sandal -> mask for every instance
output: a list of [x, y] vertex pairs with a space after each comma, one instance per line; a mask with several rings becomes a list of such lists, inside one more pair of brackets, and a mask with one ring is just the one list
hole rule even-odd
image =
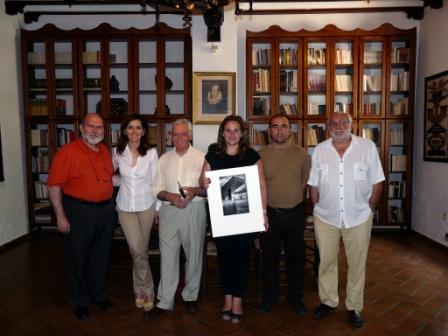
[[231, 322], [235, 324], [240, 323], [243, 318], [243, 314], [239, 314], [235, 313], [232, 312], [232, 317]]
[[226, 311], [221, 311], [222, 315], [222, 319], [226, 321], [228, 321], [232, 320], [233, 316], [232, 310], [230, 309]]

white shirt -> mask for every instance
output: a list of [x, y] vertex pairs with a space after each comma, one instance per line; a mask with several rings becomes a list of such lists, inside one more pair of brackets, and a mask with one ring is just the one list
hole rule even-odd
[[[204, 160], [205, 154], [201, 151], [191, 146], [190, 145], [185, 155], [179, 156], [174, 149], [165, 153], [160, 158], [155, 183], [154, 192], [155, 198], [161, 191], [165, 191], [173, 193], [179, 193], [178, 181], [182, 187], [199, 187], [199, 180]], [[202, 200], [202, 198], [196, 196], [192, 201], [197, 201]]]
[[369, 202], [373, 185], [385, 180], [384, 174], [375, 144], [371, 140], [352, 135], [352, 141], [341, 158], [332, 143], [331, 138], [317, 145], [312, 155], [312, 165], [308, 185], [318, 188], [319, 200], [314, 209], [314, 213], [324, 222], [341, 229], [343, 223], [346, 228], [354, 227], [366, 221], [371, 213]]
[[132, 168], [132, 153], [127, 145], [125, 149], [121, 155], [117, 153], [117, 148], [113, 149], [112, 157], [114, 172], [118, 167], [120, 174], [120, 186], [117, 197], [116, 202], [118, 209], [128, 212], [132, 212], [143, 211], [149, 208], [156, 200], [153, 193], [154, 182], [157, 168], [158, 160], [157, 151], [153, 148], [148, 150], [145, 156], [138, 156], [135, 166]]

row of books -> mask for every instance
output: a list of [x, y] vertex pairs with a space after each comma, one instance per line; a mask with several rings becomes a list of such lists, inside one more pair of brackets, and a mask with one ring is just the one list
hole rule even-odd
[[326, 63], [326, 48], [318, 48], [320, 49], [312, 48], [308, 48], [308, 65], [325, 65]]
[[352, 103], [348, 103], [336, 102], [334, 106], [334, 112], [340, 112], [353, 114], [353, 105]]
[[254, 128], [251, 131], [252, 146], [264, 146], [269, 144], [269, 140], [268, 131], [266, 130], [261, 130]]
[[326, 90], [326, 76], [325, 74], [313, 73], [308, 73], [308, 90], [312, 92], [325, 92]]
[[48, 100], [45, 98], [37, 98], [33, 99], [30, 99], [29, 104], [29, 115], [32, 116], [47, 116], [49, 112], [48, 105]]
[[297, 92], [297, 72], [293, 70], [289, 70], [289, 71], [285, 70], [281, 70], [280, 73], [280, 91], [283, 92]]
[[404, 136], [405, 134], [403, 129], [402, 128], [396, 129], [398, 128], [392, 128], [394, 129], [390, 129], [390, 145], [403, 145], [405, 140]]
[[32, 172], [37, 173], [44, 173], [49, 171], [50, 165], [49, 153], [48, 148], [38, 148], [36, 153], [32, 155]]
[[381, 91], [381, 75], [368, 75], [364, 74], [363, 79], [363, 91], [368, 92], [376, 92]]
[[[39, 64], [44, 64], [46, 63], [46, 59], [45, 52], [28, 52], [28, 64], [36, 65]], [[72, 64], [73, 62], [72, 57], [72, 53], [70, 52], [55, 52], [54, 55], [54, 60], [55, 64]]]
[[285, 114], [288, 115], [297, 115], [298, 113], [297, 107], [296, 104], [293, 104], [285, 103], [280, 105], [280, 112]]
[[271, 62], [271, 49], [254, 49], [256, 50], [252, 50], [252, 65], [255, 66], [270, 66]]
[[362, 111], [364, 116], [371, 115], [379, 115], [380, 113], [381, 108], [380, 107], [380, 103], [377, 103], [374, 102], [370, 103], [363, 103], [363, 109]]
[[34, 188], [35, 198], [40, 200], [43, 199], [48, 199], [48, 191], [46, 183], [42, 182], [34, 182]]
[[253, 115], [270, 115], [270, 98], [268, 97], [254, 97], [253, 100]]
[[408, 115], [408, 97], [402, 97], [396, 102], [395, 103], [393, 102], [390, 103], [390, 113], [393, 115]]
[[362, 130], [362, 137], [368, 139], [372, 140], [377, 146], [380, 144], [380, 129], [375, 127], [368, 127], [370, 128], [364, 127]]
[[313, 125], [308, 127], [307, 138], [307, 145], [310, 146], [315, 146], [319, 143], [325, 140], [326, 138], [325, 128], [323, 126], [317, 125]]
[[390, 82], [390, 90], [393, 91], [408, 91], [409, 89], [409, 72], [405, 71], [406, 72], [396, 73], [391, 73]]
[[399, 155], [395, 154], [391, 154], [390, 157], [390, 171], [395, 172], [402, 172], [406, 171], [406, 169], [407, 155], [403, 155], [401, 154]]
[[337, 74], [335, 78], [335, 90], [337, 91], [346, 92], [350, 92], [353, 90], [352, 87], [352, 77], [351, 75], [341, 74]]
[[326, 106], [325, 104], [321, 104], [309, 101], [308, 102], [308, 115], [325, 115], [326, 113]]
[[75, 137], [75, 132], [71, 129], [64, 128], [60, 127], [58, 127], [57, 130], [57, 142], [58, 146], [62, 146], [71, 142], [75, 140], [76, 136]]
[[353, 61], [352, 50], [350, 49], [336, 48], [336, 54], [335, 63], [338, 64], [353, 64]]
[[395, 206], [391, 206], [393, 207], [388, 208], [388, 221], [392, 223], [403, 223], [405, 222], [405, 218], [403, 209]]
[[31, 146], [49, 146], [49, 135], [48, 130], [42, 129], [31, 129]]
[[295, 48], [281, 48], [280, 51], [280, 57], [279, 61], [281, 66], [285, 66], [296, 65], [298, 62], [297, 49]]
[[391, 51], [391, 62], [394, 63], [409, 63], [409, 57], [410, 49], [407, 47], [393, 47]]
[[270, 70], [266, 69], [257, 69], [257, 70], [253, 72], [253, 86], [256, 92], [270, 92]]
[[364, 50], [364, 64], [381, 64], [382, 62], [382, 52], [381, 50], [377, 51], [370, 51], [366, 50], [365, 52]]
[[391, 181], [389, 182], [388, 191], [388, 197], [391, 198], [405, 198], [406, 196], [406, 181], [404, 180], [402, 181]]

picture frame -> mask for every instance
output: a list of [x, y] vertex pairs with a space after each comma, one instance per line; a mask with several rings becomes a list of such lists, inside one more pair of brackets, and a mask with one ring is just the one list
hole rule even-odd
[[264, 220], [258, 171], [257, 165], [210, 171], [205, 172], [206, 177], [210, 178], [211, 182], [207, 191], [211, 225], [212, 236], [217, 237], [248, 233], [264, 231]]
[[226, 116], [235, 114], [235, 96], [236, 92], [235, 85], [235, 72], [193, 72], [193, 124], [219, 124]]
[[425, 78], [425, 101], [424, 132], [424, 161], [448, 162], [448, 70]]
[[0, 126], [0, 182], [5, 181], [4, 173], [3, 162], [2, 142], [1, 135], [1, 124]]

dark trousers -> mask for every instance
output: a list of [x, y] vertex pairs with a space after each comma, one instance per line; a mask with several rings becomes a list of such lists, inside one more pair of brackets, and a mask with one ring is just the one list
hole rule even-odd
[[225, 295], [231, 295], [242, 298], [245, 292], [247, 283], [251, 250], [253, 246], [253, 242], [255, 235], [251, 233], [252, 234], [245, 234], [215, 238], [215, 242], [217, 250], [218, 262], [220, 281], [222, 287]]
[[282, 242], [285, 254], [286, 269], [288, 288], [288, 302], [296, 302], [302, 299], [303, 283], [304, 283], [305, 249], [304, 239], [305, 219], [303, 205], [301, 204], [291, 209], [276, 209], [268, 207], [269, 230], [262, 235], [263, 275], [263, 303], [275, 304], [278, 298], [279, 286], [278, 274], [282, 245]]
[[107, 269], [115, 223], [114, 200], [102, 205], [91, 205], [83, 203], [63, 197], [63, 205], [65, 213], [70, 224], [70, 232], [64, 237], [65, 251], [65, 264], [68, 281], [70, 303], [74, 305], [87, 305], [92, 302], [98, 302], [107, 298], [106, 291], [106, 281]]

